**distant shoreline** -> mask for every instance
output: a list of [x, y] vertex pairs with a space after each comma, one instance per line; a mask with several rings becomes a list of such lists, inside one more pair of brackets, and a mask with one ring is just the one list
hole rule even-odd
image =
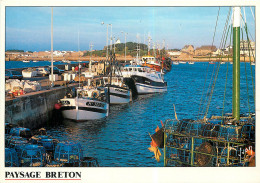
[[[232, 58], [228, 58], [208, 57], [198, 57], [186, 58], [182, 58], [176, 57], [178, 58], [170, 57], [172, 61], [181, 61], [190, 62], [188, 61], [195, 62], [207, 62], [211, 61], [216, 62], [232, 62], [233, 60]], [[61, 61], [65, 60], [74, 61], [90, 61], [90, 57], [86, 56], [88, 57], [70, 57], [66, 58], [60, 57], [54, 57], [53, 60], [56, 61]], [[13, 60], [10, 57], [10, 61], [22, 61], [26, 60], [31, 61], [49, 61], [52, 59], [50, 58], [32, 57], [20, 57]], [[245, 57], [245, 58], [241, 56], [240, 59], [241, 62], [250, 62], [250, 59], [252, 61], [255, 59], [252, 57]], [[91, 57], [91, 60], [96, 61], [101, 61], [106, 60], [106, 57]], [[116, 60], [121, 61], [125, 61], [125, 57], [123, 56], [119, 56], [121, 57], [116, 57]], [[126, 59], [126, 61], [130, 61], [134, 59], [136, 57], [127, 56]], [[9, 61], [9, 58], [5, 58], [5, 61]]]

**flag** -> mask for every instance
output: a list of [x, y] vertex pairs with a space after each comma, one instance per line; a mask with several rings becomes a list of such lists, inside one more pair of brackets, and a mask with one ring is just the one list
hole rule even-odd
[[156, 133], [151, 136], [150, 134], [149, 134], [152, 140], [150, 144], [152, 146], [148, 148], [150, 151], [154, 153], [154, 156], [158, 163], [160, 160], [161, 153], [159, 149], [163, 147], [164, 135], [163, 129], [160, 129], [157, 125], [157, 128], [155, 130]]

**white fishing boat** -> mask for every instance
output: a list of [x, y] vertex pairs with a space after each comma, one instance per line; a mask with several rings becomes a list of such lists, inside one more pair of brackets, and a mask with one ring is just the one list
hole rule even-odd
[[108, 116], [109, 109], [109, 105], [107, 101], [107, 90], [103, 87], [84, 86], [83, 88], [78, 88], [76, 93], [77, 93], [76, 97], [72, 98], [68, 98], [68, 96], [66, 96], [62, 99], [60, 99], [61, 108], [62, 114], [64, 118], [73, 120], [78, 121], [80, 121], [95, 120], [104, 118]]
[[179, 61], [180, 64], [186, 64], [186, 62], [184, 61]]
[[131, 93], [129, 88], [123, 81], [123, 77], [111, 77], [113, 78], [107, 77], [103, 77], [104, 84], [107, 89], [109, 88], [110, 104], [122, 104], [129, 103], [131, 99]]
[[192, 64], [191, 65], [195, 63], [193, 62], [188, 62], [188, 64]]
[[39, 61], [35, 60], [33, 62], [35, 63]]
[[155, 93], [166, 92], [167, 90], [167, 82], [165, 82], [163, 78], [163, 74], [152, 69], [148, 67], [137, 65], [127, 65], [123, 68], [122, 75], [123, 77], [127, 79], [131, 79], [134, 81], [136, 90], [138, 94], [146, 94]]
[[23, 60], [24, 63], [29, 63], [31, 61], [27, 60]]
[[220, 64], [224, 64], [226, 63], [222, 61], [221, 63], [220, 61]]
[[175, 65], [179, 65], [179, 62], [177, 61], [173, 61], [172, 64]]

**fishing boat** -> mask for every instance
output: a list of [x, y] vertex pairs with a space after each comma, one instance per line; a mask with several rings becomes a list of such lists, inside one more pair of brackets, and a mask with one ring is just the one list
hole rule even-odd
[[193, 64], [195, 63], [193, 62], [188, 62], [188, 64], [192, 65]]
[[[164, 166], [199, 166], [208, 167], [212, 166], [223, 167], [221, 166], [230, 167], [251, 166], [255, 166], [255, 116], [254, 112], [249, 112], [245, 114], [240, 114], [240, 34], [240, 7], [234, 7], [233, 10], [233, 63], [233, 82], [232, 113], [228, 113], [224, 114], [224, 108], [221, 115], [208, 117], [208, 113], [209, 105], [207, 105], [206, 111], [202, 118], [198, 118], [204, 113], [199, 113], [198, 117], [194, 119], [178, 119], [174, 106], [175, 115], [175, 119], [171, 119], [167, 120], [162, 124], [162, 128], [156, 130], [156, 133], [151, 136], [152, 140], [150, 151], [154, 152], [156, 160], [160, 160], [160, 153], [159, 148], [164, 148]], [[209, 102], [213, 94], [214, 93], [210, 91]], [[215, 78], [218, 77], [216, 73]], [[220, 64], [218, 63], [218, 68]]]
[[[135, 84], [135, 88], [138, 94], [146, 94], [155, 93], [166, 92], [167, 90], [167, 82], [164, 81], [163, 74], [152, 69], [152, 68], [144, 66], [138, 65], [126, 65], [124, 68], [123, 66], [122, 75], [126, 80], [132, 79], [133, 80]], [[129, 83], [128, 81], [125, 83]], [[130, 86], [129, 86], [130, 88], [132, 87]]]
[[222, 61], [221, 63], [220, 61], [220, 64], [224, 64], [226, 63]]
[[129, 87], [124, 83], [123, 78], [124, 77], [117, 77], [115, 76], [111, 78], [109, 77], [103, 77], [104, 85], [107, 89], [108, 90], [109, 88], [109, 93], [110, 99], [109, 103], [112, 104], [125, 104], [130, 102], [131, 98], [131, 93]]
[[175, 65], [179, 65], [179, 62], [177, 61], [173, 61], [172, 64]]
[[159, 62], [159, 60], [152, 56], [143, 56], [141, 60], [142, 64], [142, 66], [146, 66], [151, 68], [157, 71], [157, 72], [161, 72], [162, 68], [161, 66], [161, 62]]
[[89, 85], [87, 86], [81, 87], [77, 89], [76, 93], [76, 97], [70, 97], [73, 95], [67, 95], [62, 99], [59, 100], [61, 107], [62, 114], [64, 118], [69, 119], [76, 121], [98, 120], [104, 118], [108, 116], [109, 108], [109, 106], [107, 98], [107, 90], [103, 87], [96, 87]]
[[186, 62], [184, 61], [179, 61], [180, 64], [186, 64]]
[[29, 63], [31, 61], [27, 60], [23, 60], [24, 63]]
[[215, 62], [211, 61], [210, 60], [209, 64], [215, 64]]

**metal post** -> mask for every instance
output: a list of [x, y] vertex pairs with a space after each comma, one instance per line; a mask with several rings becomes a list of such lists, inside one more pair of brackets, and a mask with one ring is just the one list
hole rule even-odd
[[53, 80], [53, 7], [52, 9], [51, 24], [51, 87], [55, 86], [54, 85]]
[[126, 37], [127, 33], [125, 33], [125, 64], [126, 62]]
[[233, 16], [234, 14], [233, 21], [233, 98], [233, 118], [236, 118], [234, 119], [239, 120], [240, 118], [240, 7], [234, 7], [233, 10]]
[[167, 162], [166, 159], [166, 132], [164, 129], [164, 167], [165, 167]]
[[193, 166], [194, 162], [194, 138], [193, 136], [191, 140], [192, 140], [191, 149], [191, 153], [190, 151], [191, 155], [191, 166]]

